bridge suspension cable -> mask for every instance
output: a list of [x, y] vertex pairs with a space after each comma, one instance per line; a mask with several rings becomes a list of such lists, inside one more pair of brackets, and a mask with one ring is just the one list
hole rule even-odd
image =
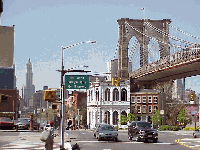
[[149, 27], [153, 29], [159, 33], [160, 33], [176, 41], [181, 41], [179, 42], [187, 44], [192, 45], [196, 44], [197, 43], [193, 43], [179, 38], [175, 36], [170, 35], [169, 33], [165, 32], [160, 29], [159, 29], [148, 22], [145, 22], [145, 24]]
[[183, 31], [178, 28], [175, 27], [166, 22], [166, 24], [175, 29], [178, 31], [182, 32], [183, 34], [187, 35], [196, 39], [200, 39], [200, 37], [197, 37]]
[[179, 46], [175, 45], [172, 45], [168, 43], [163, 42], [159, 40], [155, 39], [154, 38], [147, 35], [143, 33], [137, 29], [135, 28], [127, 22], [126, 23], [126, 24], [139, 33], [145, 36], [150, 39], [155, 40], [160, 43], [165, 44], [171, 47], [178, 47], [176, 48], [187, 49], [184, 47]]
[[115, 59], [116, 55], [118, 51], [118, 45], [117, 43], [116, 47], [113, 59]]

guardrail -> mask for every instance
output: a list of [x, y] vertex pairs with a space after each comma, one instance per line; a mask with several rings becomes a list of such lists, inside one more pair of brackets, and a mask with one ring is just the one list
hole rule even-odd
[[200, 61], [200, 45], [195, 45], [195, 46], [188, 48], [187, 48], [184, 50], [180, 51], [168, 56], [162, 58], [145, 66], [141, 67], [140, 68], [136, 70], [131, 72], [129, 75], [129, 77], [135, 78], [139, 78], [146, 75], [158, 72], [159, 71], [165, 70], [167, 69], [176, 67], [180, 65], [194, 62], [199, 61]]

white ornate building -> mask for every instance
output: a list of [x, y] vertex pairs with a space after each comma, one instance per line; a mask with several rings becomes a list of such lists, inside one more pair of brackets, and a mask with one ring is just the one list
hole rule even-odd
[[112, 85], [111, 81], [100, 81], [96, 80], [96, 82], [92, 82], [90, 83], [90, 87], [87, 91], [87, 124], [90, 125], [90, 128], [94, 128], [95, 124], [104, 123], [115, 125], [121, 125], [117, 122], [120, 120], [121, 113], [127, 116], [128, 113], [130, 113], [130, 85], [129, 81], [124, 81], [120, 82], [120, 86], [118, 86]]

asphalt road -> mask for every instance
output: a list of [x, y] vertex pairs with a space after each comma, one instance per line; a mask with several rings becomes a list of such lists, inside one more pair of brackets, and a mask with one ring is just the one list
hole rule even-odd
[[[179, 132], [159, 132], [159, 138], [157, 143], [152, 143], [152, 140], [148, 141], [148, 143], [144, 143], [143, 141], [139, 142], [133, 141], [135, 140], [129, 141], [128, 139], [127, 132], [125, 131], [118, 131], [118, 140], [117, 142], [113, 141], [99, 141], [93, 137], [93, 132], [89, 130], [77, 130], [73, 131], [65, 131], [69, 134], [71, 142], [69, 143], [73, 146], [76, 142], [82, 149], [80, 150], [134, 150], [191, 150], [191, 148], [186, 147], [175, 142], [175, 140], [180, 139], [186, 139], [191, 138], [193, 142], [194, 140], [191, 133]], [[45, 144], [41, 142], [39, 138], [41, 134], [41, 132], [10, 132], [0, 131], [0, 148], [5, 145], [11, 143], [10, 149], [11, 148], [13, 143], [23, 142], [23, 141], [27, 143], [28, 144], [34, 144], [32, 143], [43, 145]], [[60, 142], [60, 137], [57, 137], [54, 139], [55, 143], [59, 144]]]
[[117, 142], [111, 141], [99, 141], [93, 137], [93, 132], [91, 131], [68, 131], [69, 135], [73, 135], [71, 138], [71, 143], [73, 146], [76, 142], [82, 149], [83, 150], [130, 150], [128, 149], [135, 150], [133, 149], [138, 150], [189, 150], [190, 148], [182, 146], [175, 142], [175, 140], [179, 139], [188, 138], [192, 138], [192, 135], [184, 134], [186, 135], [179, 134], [175, 134], [175, 132], [160, 132], [159, 135], [159, 139], [157, 143], [153, 143], [151, 140], [146, 143], [142, 142], [144, 141], [139, 142], [133, 141], [135, 140], [129, 141], [128, 139], [127, 132], [123, 131], [124, 132], [120, 131], [118, 133], [119, 137]]

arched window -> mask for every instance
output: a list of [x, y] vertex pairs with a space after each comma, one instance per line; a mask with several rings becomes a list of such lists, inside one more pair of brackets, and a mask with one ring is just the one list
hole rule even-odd
[[117, 125], [118, 121], [118, 113], [119, 112], [115, 111], [113, 113], [113, 125]]
[[110, 124], [110, 112], [108, 111], [105, 112], [105, 116], [104, 119], [105, 117], [104, 121], [106, 124]]
[[117, 88], [116, 87], [113, 91], [113, 101], [118, 101], [119, 99], [119, 92]]
[[110, 89], [107, 88], [105, 91], [105, 101], [110, 101]]
[[121, 101], [127, 101], [127, 90], [126, 89], [122, 89], [121, 92]]

